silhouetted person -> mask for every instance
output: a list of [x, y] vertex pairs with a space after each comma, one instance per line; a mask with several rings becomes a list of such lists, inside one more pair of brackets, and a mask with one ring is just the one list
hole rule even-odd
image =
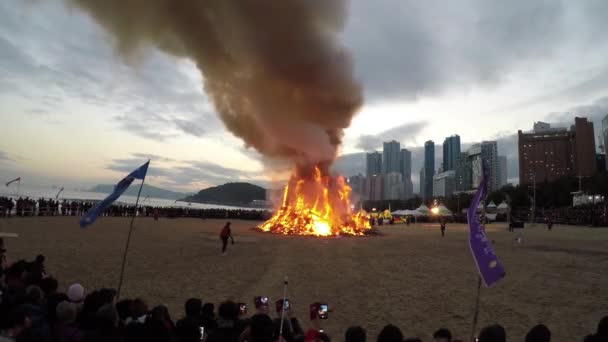
[[598, 325], [596, 333], [597, 334], [589, 335], [585, 337], [584, 342], [601, 342], [608, 341], [608, 316], [604, 316], [601, 320]]
[[446, 224], [445, 220], [442, 219], [440, 222], [440, 224], [441, 236], [443, 237], [445, 236]]
[[402, 342], [404, 338], [402, 333], [400, 329], [397, 327], [393, 325], [389, 324], [384, 327], [379, 334], [377, 338], [377, 342]]
[[527, 334], [525, 338], [525, 342], [550, 342], [551, 338], [551, 333], [549, 329], [544, 325], [543, 324], [539, 324], [532, 328]]
[[497, 324], [483, 328], [479, 335], [478, 342], [506, 342], [506, 334], [505, 329], [501, 326]]
[[366, 342], [366, 332], [362, 327], [358, 326], [353, 326], [349, 328], [348, 328], [345, 334], [345, 342]]
[[222, 254], [226, 254], [227, 245], [228, 243], [228, 239], [230, 238], [232, 242], [232, 244], [234, 244], [234, 240], [232, 236], [230, 226], [231, 222], [227, 222], [225, 226], [223, 228], [220, 234], [220, 237], [222, 241]]
[[433, 341], [436, 342], [451, 342], [452, 337], [451, 333], [448, 329], [444, 328], [437, 330], [433, 335]]

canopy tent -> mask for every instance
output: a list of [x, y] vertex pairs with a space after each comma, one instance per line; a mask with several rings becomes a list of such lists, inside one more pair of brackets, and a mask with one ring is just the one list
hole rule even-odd
[[426, 205], [423, 204], [418, 208], [415, 210], [420, 213], [422, 215], [426, 216], [430, 214], [430, 210], [429, 209]]
[[438, 211], [437, 210], [437, 215], [444, 216], [451, 216], [452, 214], [452, 213], [446, 206], [442, 204], [437, 207]]
[[506, 213], [508, 209], [508, 205], [504, 200], [502, 203], [497, 206], [497, 212], [500, 213]]
[[489, 201], [491, 202], [485, 207], [488, 208], [495, 208], [497, 207], [495, 203], [493, 201]]
[[411, 210], [405, 209], [407, 210], [398, 210], [392, 213], [392, 215], [397, 216], [412, 216], [417, 217], [423, 215], [419, 211], [415, 210]]

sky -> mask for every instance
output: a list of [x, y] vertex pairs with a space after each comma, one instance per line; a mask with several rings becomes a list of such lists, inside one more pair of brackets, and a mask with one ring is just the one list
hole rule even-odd
[[[347, 174], [361, 171], [362, 152], [379, 149], [383, 140], [394, 139], [413, 151], [413, 176], [415, 184], [422, 159], [421, 147], [426, 140], [435, 140], [438, 159], [444, 137], [458, 133], [464, 145], [485, 140], [498, 140], [499, 153], [509, 158], [509, 180], [517, 182], [517, 130], [530, 130], [535, 120], [569, 127], [575, 116], [585, 116], [594, 121], [597, 137], [608, 108], [608, 45], [605, 35], [608, 30], [608, 2], [601, 0], [578, 1], [536, 0], [491, 1], [479, 0], [458, 1], [353, 0], [348, 3], [348, 20], [340, 40], [353, 56], [355, 77], [363, 88], [364, 103], [345, 133], [336, 170]], [[126, 60], [115, 52], [113, 38], [85, 13], [59, 0], [4, 0], [0, 2], [0, 182], [22, 175], [24, 183], [85, 188], [100, 183], [113, 183], [146, 160], [152, 159], [148, 183], [170, 189], [192, 191], [230, 181], [248, 181], [266, 186], [285, 178], [285, 170], [246, 146], [225, 128], [203, 90], [201, 75], [191, 60], [171, 56], [155, 49], [135, 60]]]

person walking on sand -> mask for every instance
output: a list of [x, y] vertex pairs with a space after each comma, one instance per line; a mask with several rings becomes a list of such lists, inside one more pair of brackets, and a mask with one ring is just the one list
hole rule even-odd
[[441, 236], [444, 237], [445, 235], [446, 224], [445, 220], [442, 219], [440, 222], [440, 224]]
[[222, 254], [226, 256], [226, 252], [229, 238], [231, 239], [232, 244], [234, 244], [234, 239], [231, 233], [230, 224], [232, 223], [228, 222], [227, 222], [225, 226], [223, 228], [220, 234], [220, 237], [222, 241]]

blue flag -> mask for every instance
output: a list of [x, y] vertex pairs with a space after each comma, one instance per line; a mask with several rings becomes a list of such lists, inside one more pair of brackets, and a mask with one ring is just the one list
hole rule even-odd
[[493, 250], [486, 236], [479, 219], [476, 214], [476, 210], [479, 204], [485, 196], [487, 192], [488, 174], [487, 166], [484, 161], [482, 164], [482, 178], [477, 191], [467, 211], [467, 216], [469, 227], [469, 246], [480, 276], [486, 287], [490, 287], [505, 276], [505, 272], [503, 267]]
[[80, 223], [81, 228], [84, 228], [95, 221], [98, 215], [106, 209], [123, 194], [135, 179], [144, 179], [146, 175], [149, 164], [149, 161], [148, 161], [121, 180], [116, 186], [111, 194], [93, 207], [81, 218]]

